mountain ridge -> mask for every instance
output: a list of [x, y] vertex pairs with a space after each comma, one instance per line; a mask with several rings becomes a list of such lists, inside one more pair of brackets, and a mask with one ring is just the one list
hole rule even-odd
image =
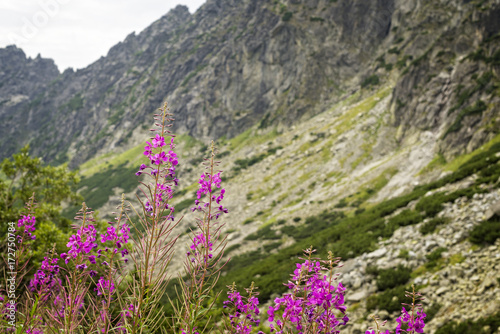
[[[0, 109], [0, 119], [4, 125], [1, 132], [12, 135], [0, 137], [3, 157], [11, 154], [31, 140], [33, 152], [55, 163], [69, 162], [73, 168], [97, 154], [104, 154], [110, 149], [124, 150], [138, 143], [137, 125], [146, 122], [146, 110], [153, 110], [165, 100], [169, 101], [177, 118], [175, 130], [205, 140], [226, 135], [230, 139], [260, 121], [265, 126], [272, 124], [284, 129], [325, 110], [332, 104], [371, 84], [369, 79], [379, 81], [396, 80], [395, 96], [391, 104], [395, 126], [400, 126], [400, 140], [423, 128], [449, 123], [455, 114], [445, 115], [452, 107], [445, 103], [457, 99], [454, 95], [459, 81], [470, 82], [470, 67], [485, 72], [495, 61], [497, 24], [494, 18], [498, 10], [498, 3], [493, 0], [480, 5], [455, 1], [438, 4], [415, 1], [404, 2], [324, 1], [220, 1], [210, 0], [191, 16], [186, 7], [178, 6], [139, 34], [132, 33], [123, 41], [111, 48], [108, 54], [87, 67], [76, 71], [66, 70], [35, 96], [17, 103], [14, 95], [0, 87], [0, 96], [4, 102]], [[470, 151], [492, 138], [493, 129], [486, 131], [476, 131], [493, 119], [482, 114], [483, 124], [472, 123], [471, 135], [463, 136], [460, 129], [441, 139], [443, 153], [452, 155]], [[462, 32], [477, 26], [476, 34], [483, 41], [493, 38], [493, 42], [486, 45], [484, 58], [468, 58], [469, 66], [462, 66], [452, 54], [459, 51], [461, 60], [482, 45], [464, 37]], [[450, 88], [441, 93], [446, 106], [429, 111], [436, 117], [424, 116], [430, 107], [411, 92], [420, 90], [422, 95], [430, 95], [445, 84]], [[20, 127], [24, 121], [33, 131], [22, 137]], [[454, 68], [446, 79], [443, 71], [449, 64]], [[492, 104], [487, 114], [497, 114], [496, 105]], [[460, 35], [456, 45], [446, 37]], [[467, 97], [473, 99], [485, 90], [481, 89]], [[493, 78], [496, 83], [499, 76], [494, 69]], [[399, 25], [407, 26], [409, 30], [398, 29]], [[425, 83], [429, 76], [433, 76], [429, 85]], [[458, 115], [467, 121], [472, 118]], [[13, 142], [15, 135], [22, 138]]]

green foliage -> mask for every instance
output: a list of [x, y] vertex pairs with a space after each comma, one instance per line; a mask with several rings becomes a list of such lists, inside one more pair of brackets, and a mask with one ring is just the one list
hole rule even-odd
[[272, 229], [272, 225], [267, 225], [262, 228], [258, 229], [258, 231], [249, 235], [244, 239], [247, 240], [273, 240], [280, 239], [281, 237], [277, 235], [275, 230]]
[[429, 234], [435, 231], [435, 230], [439, 225], [446, 224], [449, 220], [448, 218], [442, 217], [436, 217], [423, 224], [420, 229], [420, 232], [424, 235]]
[[374, 86], [378, 85], [380, 81], [378, 76], [375, 74], [372, 75], [368, 77], [361, 83], [361, 87], [364, 88], [368, 86]]
[[311, 22], [324, 22], [325, 20], [323, 18], [319, 17], [311, 16], [310, 19]]
[[399, 55], [400, 53], [400, 49], [399, 51], [397, 47], [394, 47], [388, 50], [389, 55], [390, 54], [394, 54]]
[[83, 106], [84, 102], [82, 97], [81, 94], [77, 94], [69, 100], [67, 104], [68, 108], [71, 110], [75, 110], [77, 111], [83, 108]]
[[399, 286], [394, 288], [386, 290], [384, 292], [368, 297], [366, 305], [368, 312], [376, 309], [389, 311], [389, 313], [398, 312], [401, 310], [401, 303], [404, 302], [405, 291], [410, 291], [408, 287], [403, 286]]
[[76, 201], [80, 199], [73, 190], [79, 180], [75, 172], [70, 172], [66, 166], [43, 166], [41, 158], [31, 158], [29, 154], [29, 146], [24, 146], [19, 153], [13, 155], [11, 159], [5, 159], [0, 164], [0, 169], [6, 178], [0, 178], [0, 221], [17, 221], [18, 217], [23, 209], [24, 205], [35, 192], [35, 199], [39, 204], [37, 211], [37, 218], [43, 220], [51, 220], [61, 226], [67, 226], [68, 222], [59, 215], [60, 207], [61, 202], [65, 200]]
[[424, 219], [419, 212], [407, 209], [403, 211], [399, 214], [389, 219], [388, 224], [387, 222], [385, 234], [388, 236], [392, 235], [395, 230], [402, 226], [412, 225], [420, 222]]
[[288, 11], [284, 13], [282, 17], [282, 21], [286, 22], [290, 21], [293, 16], [293, 12]]
[[[47, 251], [54, 248], [59, 252], [66, 251], [67, 235], [71, 221], [60, 215], [61, 201], [75, 202], [81, 198], [75, 194], [73, 189], [78, 182], [78, 178], [74, 172], [70, 172], [66, 166], [44, 166], [41, 159], [30, 157], [29, 152], [29, 146], [25, 146], [20, 152], [15, 154], [9, 159], [5, 159], [0, 164], [1, 175], [0, 180], [0, 222], [6, 222], [0, 225], [0, 240], [5, 240], [7, 232], [8, 222], [17, 222], [20, 215], [25, 212], [24, 205], [34, 193], [36, 202], [38, 202], [35, 212], [36, 220], [36, 233], [37, 237], [32, 246], [28, 255], [31, 256], [30, 267], [35, 268], [40, 265]], [[6, 244], [0, 242], [0, 257], [6, 257], [4, 253]], [[25, 278], [30, 277], [31, 272], [27, 272]], [[21, 282], [20, 286], [27, 282]], [[1, 270], [0, 275], [4, 275]]]
[[384, 291], [388, 289], [392, 289], [398, 286], [406, 284], [410, 278], [411, 274], [411, 269], [400, 265], [396, 268], [391, 268], [383, 270], [378, 271], [377, 283], [377, 287], [379, 291]]
[[465, 117], [477, 114], [481, 114], [487, 109], [487, 105], [482, 100], [478, 100], [474, 105], [468, 107], [461, 110], [457, 116], [454, 122], [448, 129], [445, 133], [443, 137], [444, 138], [449, 134], [453, 132], [458, 132], [462, 127], [462, 122]]
[[194, 196], [193, 198], [189, 198], [184, 200], [180, 202], [175, 205], [175, 210], [176, 212], [180, 212], [185, 209], [191, 206], [195, 206], [194, 203], [196, 199]]
[[478, 225], [474, 227], [470, 234], [469, 239], [472, 243], [480, 245], [489, 244], [494, 244], [497, 239], [500, 238], [500, 220], [496, 215], [494, 220], [483, 221]]
[[442, 305], [438, 303], [433, 303], [430, 307], [426, 308], [425, 311], [426, 315], [427, 315], [425, 320], [427, 323], [431, 321], [439, 311], [441, 309]]
[[[104, 170], [96, 173], [88, 177], [83, 178], [80, 183], [81, 193], [88, 207], [96, 209], [105, 204], [114, 193], [113, 188], [118, 187], [124, 190], [124, 192], [131, 192], [138, 184], [138, 177], [133, 176], [138, 168], [134, 167], [126, 167], [128, 162], [127, 160], [117, 167], [110, 165]], [[77, 205], [65, 209], [65, 215], [71, 218], [78, 209]]]
[[485, 334], [496, 333], [496, 332], [500, 326], [500, 312], [496, 313], [486, 318], [480, 319], [476, 321], [471, 320], [467, 320], [463, 322], [458, 323], [453, 321], [445, 324], [444, 326], [436, 330], [435, 334]]
[[234, 162], [236, 166], [231, 169], [235, 172], [238, 173], [240, 170], [245, 169], [263, 160], [267, 157], [276, 153], [276, 151], [283, 148], [282, 146], [272, 148], [268, 149], [266, 153], [264, 153], [254, 156], [250, 158], [242, 159], [238, 159]]
[[476, 193], [482, 192], [481, 190], [473, 187], [469, 188], [461, 189], [448, 194], [444, 192], [438, 192], [429, 196], [424, 197], [418, 202], [416, 206], [416, 210], [424, 212], [427, 217], [433, 217], [443, 209], [443, 204], [449, 202], [453, 201], [460, 197], [466, 196], [466, 197], [470, 198]]
[[428, 262], [425, 264], [426, 268], [431, 269], [437, 266], [440, 259], [442, 259], [442, 253], [446, 252], [448, 248], [440, 247], [438, 248], [429, 254], [426, 255]]
[[274, 242], [270, 244], [265, 245], [263, 246], [265, 254], [266, 253], [268, 253], [273, 250], [281, 246], [283, 242], [279, 241], [278, 242]]
[[235, 250], [241, 247], [241, 244], [239, 243], [232, 245], [226, 248], [224, 252], [225, 254], [226, 255], [227, 255], [234, 250]]
[[303, 224], [296, 226], [285, 226], [280, 230], [284, 233], [292, 237], [296, 240], [302, 240], [307, 238], [315, 234], [320, 232], [330, 226], [337, 223], [341, 219], [345, 217], [344, 213], [340, 211], [335, 211], [331, 212], [325, 212], [318, 216], [311, 216], [307, 218]]

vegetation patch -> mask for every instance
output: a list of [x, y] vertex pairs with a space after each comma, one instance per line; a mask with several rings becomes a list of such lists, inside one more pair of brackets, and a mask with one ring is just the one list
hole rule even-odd
[[462, 127], [462, 122], [465, 117], [468, 116], [479, 114], [479, 115], [483, 113], [487, 108], [487, 107], [486, 103], [481, 100], [479, 100], [473, 105], [468, 107], [461, 110], [457, 116], [454, 122], [448, 129], [445, 133], [443, 137], [444, 139], [449, 134], [453, 132], [458, 132]]
[[496, 215], [493, 221], [488, 220], [483, 221], [478, 225], [476, 225], [473, 229], [470, 234], [469, 239], [472, 243], [479, 245], [489, 245], [494, 244], [497, 239], [500, 238], [500, 220]]
[[405, 267], [401, 265], [397, 267], [378, 271], [377, 279], [376, 282], [378, 291], [383, 291], [397, 287], [406, 284], [411, 277], [411, 269]]
[[479, 319], [476, 321], [470, 320], [470, 319], [463, 322], [458, 323], [454, 321], [447, 323], [442, 327], [436, 330], [435, 334], [488, 334], [496, 332], [500, 326], [500, 311], [486, 318]]
[[445, 224], [449, 222], [449, 218], [443, 217], [437, 217], [428, 221], [421, 226], [420, 231], [423, 235], [429, 234], [434, 232], [436, 230], [437, 226]]

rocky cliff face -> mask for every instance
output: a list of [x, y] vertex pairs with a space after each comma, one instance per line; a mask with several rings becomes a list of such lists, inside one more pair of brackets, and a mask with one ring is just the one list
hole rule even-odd
[[[138, 35], [133, 33], [110, 50], [107, 56], [76, 72], [68, 70], [59, 75], [50, 60], [25, 60], [18, 58], [21, 51], [12, 47], [2, 50], [2, 74], [0, 92], [1, 155], [7, 156], [29, 141], [35, 153], [53, 162], [70, 161], [73, 166], [112, 149], [123, 150], [137, 143], [136, 129], [162, 101], [168, 100], [176, 117], [176, 131], [188, 133], [198, 138], [233, 137], [259, 122], [262, 128], [275, 124], [280, 130], [327, 109], [335, 102], [348, 97], [362, 86], [369, 87], [385, 81], [396, 81], [392, 103], [393, 125], [400, 128], [398, 140], [402, 142], [416, 132], [431, 129], [442, 134], [438, 144], [448, 155], [473, 149], [490, 138], [498, 129], [498, 21], [499, 1], [418, 1], [314, 0], [260, 1], [210, 0], [193, 15], [180, 5]], [[32, 77], [18, 70], [19, 64], [32, 64]]]

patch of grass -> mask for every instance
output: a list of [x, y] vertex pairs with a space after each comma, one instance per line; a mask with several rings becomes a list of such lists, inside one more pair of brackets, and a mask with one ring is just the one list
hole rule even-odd
[[81, 94], [77, 94], [71, 98], [66, 105], [70, 111], [77, 111], [83, 108], [84, 102], [82, 97]]
[[428, 322], [432, 320], [439, 311], [441, 309], [442, 305], [438, 303], [433, 303], [432, 305], [425, 309], [426, 316], [425, 321]]
[[293, 16], [293, 12], [288, 11], [284, 13], [282, 17], [282, 21], [286, 22], [290, 21]]
[[407, 209], [403, 211], [399, 214], [389, 219], [387, 225], [386, 223], [385, 235], [390, 236], [394, 233], [395, 230], [402, 226], [413, 225], [418, 223], [423, 220], [423, 216], [419, 212]]
[[457, 171], [461, 165], [465, 164], [468, 161], [477, 160], [476, 156], [486, 153], [496, 144], [500, 144], [500, 133], [491, 140], [477, 149], [470, 153], [462, 155], [456, 158], [448, 163], [444, 166], [444, 170], [451, 171]]
[[439, 153], [430, 163], [421, 170], [418, 172], [417, 176], [428, 173], [429, 172], [437, 168], [444, 166], [447, 162], [443, 154], [441, 153]]
[[367, 112], [374, 108], [379, 102], [390, 94], [392, 90], [392, 86], [388, 86], [379, 90], [374, 94], [351, 108], [346, 112], [341, 115], [337, 120], [335, 128], [337, 136], [352, 128], [356, 118], [359, 114]]
[[185, 209], [189, 207], [194, 207], [195, 205], [194, 203], [196, 199], [196, 197], [194, 197], [192, 198], [186, 199], [178, 203], [174, 206], [176, 212], [180, 212]]
[[[88, 177], [83, 177], [79, 185], [80, 188], [85, 188], [80, 193], [83, 197], [88, 207], [95, 209], [99, 208], [108, 201], [110, 196], [114, 194], [113, 188], [117, 187], [122, 188], [124, 192], [129, 192], [138, 186], [139, 177], [134, 177], [134, 174], [137, 168], [126, 167], [127, 163], [126, 162], [116, 167], [111, 166]], [[75, 207], [68, 208], [67, 212], [75, 212], [79, 209]]]
[[[340, 211], [338, 212], [334, 211], [329, 213], [325, 212], [317, 216], [312, 216], [307, 218], [303, 224], [291, 226], [285, 226], [281, 228], [282, 233], [286, 234], [292, 237], [296, 240], [302, 240], [307, 238], [311, 236], [316, 233], [318, 233], [330, 226], [337, 223], [340, 219], [345, 217], [344, 213]], [[296, 216], [293, 220], [298, 222], [301, 218]], [[295, 219], [299, 218], [299, 220]]]
[[280, 241], [272, 243], [263, 246], [265, 254], [266, 253], [268, 253], [273, 250], [279, 248], [282, 244], [282, 242]]
[[391, 167], [385, 170], [378, 176], [367, 182], [360, 187], [357, 193], [351, 196], [345, 200], [346, 205], [358, 207], [360, 205], [368, 199], [373, 196], [384, 187], [385, 187], [390, 180], [398, 171], [398, 169]]
[[[142, 152], [144, 151], [144, 144], [139, 144], [139, 145], [124, 152], [120, 154], [116, 155], [111, 154], [106, 154], [92, 159], [86, 162], [79, 167], [81, 175], [86, 176], [90, 176], [103, 170], [107, 168], [110, 164], [115, 165], [121, 165], [125, 163], [129, 166], [131, 166], [135, 163], [143, 158]], [[136, 169], [139, 165], [138, 163]]]

